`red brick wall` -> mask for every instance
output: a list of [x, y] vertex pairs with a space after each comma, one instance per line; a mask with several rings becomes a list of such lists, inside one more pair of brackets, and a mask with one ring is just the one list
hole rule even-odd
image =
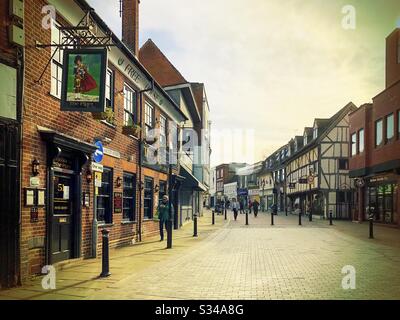
[[396, 29], [393, 33], [388, 36], [386, 40], [386, 88], [387, 88], [395, 83], [400, 80], [400, 65], [398, 62], [398, 55], [400, 36], [400, 29]]
[[[123, 116], [123, 95], [115, 94], [115, 112], [116, 126], [113, 127], [93, 119], [90, 113], [68, 112], [60, 112], [60, 100], [50, 95], [50, 65], [47, 69], [40, 85], [35, 83], [50, 58], [50, 48], [40, 50], [35, 48], [35, 40], [44, 44], [51, 43], [51, 31], [41, 29], [41, 8], [48, 3], [42, 0], [25, 0], [26, 59], [24, 105], [23, 115], [24, 119], [23, 127], [22, 156], [22, 188], [29, 186], [29, 181], [31, 174], [31, 161], [36, 158], [40, 161], [40, 187], [46, 188], [46, 147], [37, 130], [37, 125], [43, 126], [84, 141], [92, 143], [95, 137], [107, 137], [113, 140], [105, 147], [120, 152], [121, 160], [106, 156], [103, 164], [113, 168], [114, 186], [114, 192], [122, 192], [122, 187], [117, 187], [115, 182], [117, 177], [122, 177], [123, 172], [138, 173], [138, 156], [139, 144], [137, 139], [122, 134]], [[46, 208], [39, 208], [39, 221], [34, 223], [30, 222], [30, 209], [22, 205], [21, 258], [21, 272], [23, 280], [31, 274], [40, 272], [45, 260], [45, 248], [29, 249], [28, 241], [34, 237], [44, 238], [46, 234]], [[90, 192], [91, 203], [89, 208], [82, 208], [82, 240], [81, 255], [86, 258], [91, 255], [91, 248], [94, 193], [93, 182], [89, 186], [85, 178], [90, 162], [82, 170], [83, 181], [82, 192]], [[122, 224], [122, 214], [113, 214], [113, 226], [106, 226], [110, 231], [110, 242], [112, 247], [130, 243], [137, 238], [138, 223]], [[146, 220], [143, 224], [143, 237], [153, 234], [158, 230], [158, 223]], [[123, 90], [124, 81], [129, 82], [113, 66], [109, 65], [115, 72], [115, 93]], [[166, 177], [152, 170], [145, 170], [142, 179], [146, 175], [153, 176], [158, 185], [160, 176], [166, 181]], [[101, 232], [99, 227], [97, 252], [101, 247]], [[143, 216], [143, 198], [141, 213], [136, 213], [138, 222]], [[133, 156], [132, 162], [128, 161], [128, 156]], [[137, 200], [136, 208], [140, 208]], [[3, 31], [0, 36], [4, 37]]]

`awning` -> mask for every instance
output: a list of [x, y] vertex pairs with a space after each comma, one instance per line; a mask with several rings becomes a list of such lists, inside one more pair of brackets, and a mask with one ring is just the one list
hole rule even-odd
[[192, 188], [196, 191], [207, 191], [208, 189], [191, 173], [183, 166], [181, 166], [180, 169], [180, 175], [184, 177], [185, 179], [186, 180], [182, 183], [182, 187], [191, 188]]

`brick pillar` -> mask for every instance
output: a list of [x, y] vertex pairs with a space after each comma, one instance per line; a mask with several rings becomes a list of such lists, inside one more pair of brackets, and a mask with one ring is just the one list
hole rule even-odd
[[123, 0], [122, 5], [122, 39], [126, 46], [134, 53], [137, 58], [139, 49], [139, 8], [140, 0]]

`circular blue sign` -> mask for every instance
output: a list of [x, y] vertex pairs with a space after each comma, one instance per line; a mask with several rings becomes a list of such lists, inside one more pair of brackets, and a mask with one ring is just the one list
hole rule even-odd
[[104, 151], [103, 146], [101, 142], [102, 141], [96, 141], [95, 144], [97, 148], [93, 155], [93, 160], [97, 163], [101, 163], [103, 159], [104, 155]]

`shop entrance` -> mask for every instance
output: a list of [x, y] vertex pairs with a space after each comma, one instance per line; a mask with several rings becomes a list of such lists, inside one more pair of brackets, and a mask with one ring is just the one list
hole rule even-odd
[[375, 221], [389, 224], [394, 223], [393, 216], [394, 205], [393, 207], [395, 186], [394, 184], [384, 184], [377, 186], [370, 186], [367, 191], [368, 193], [368, 207], [366, 211], [367, 216], [366, 219], [368, 219], [369, 213], [373, 213]]
[[74, 176], [55, 172], [54, 176], [52, 205], [51, 220], [52, 231], [51, 234], [51, 260], [53, 263], [69, 259], [72, 257], [73, 231], [74, 233], [73, 222], [75, 205], [74, 204], [74, 195], [76, 191], [74, 187]]

